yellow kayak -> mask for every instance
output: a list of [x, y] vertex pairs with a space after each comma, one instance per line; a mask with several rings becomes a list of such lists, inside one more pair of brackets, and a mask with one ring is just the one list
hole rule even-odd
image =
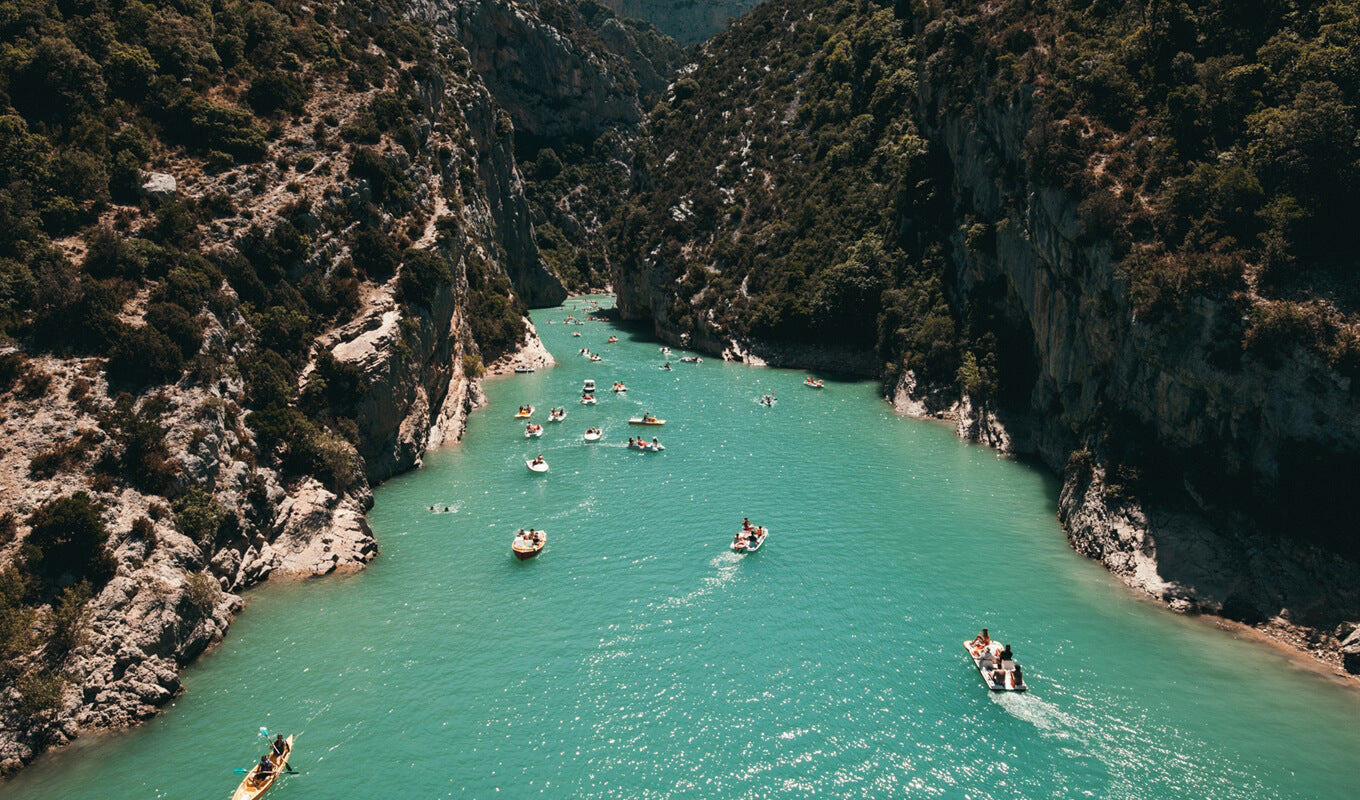
[[279, 775], [284, 772], [293, 747], [293, 736], [289, 735], [285, 740], [286, 748], [283, 754], [274, 761], [274, 767], [273, 771], [260, 776], [260, 767], [258, 763], [252, 769], [238, 787], [233, 796], [232, 800], [254, 800], [264, 794], [273, 784]]

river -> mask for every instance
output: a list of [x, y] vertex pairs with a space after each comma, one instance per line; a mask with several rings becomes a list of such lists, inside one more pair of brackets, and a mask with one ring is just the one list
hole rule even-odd
[[[553, 369], [487, 381], [488, 407], [471, 415], [464, 443], [429, 454], [424, 467], [381, 486], [371, 517], [382, 555], [361, 574], [260, 586], [222, 644], [185, 672], [186, 693], [159, 717], [134, 732], [85, 738], [0, 785], [7, 800], [227, 798], [263, 748], [258, 729], [296, 734], [295, 769], [269, 792], [269, 798], [889, 798], [1318, 798], [1354, 784], [1360, 741], [1360, 694], [1270, 648], [1141, 600], [1096, 565], [1070, 551], [1055, 518], [1056, 482], [1042, 471], [958, 440], [949, 426], [896, 417], [873, 382], [830, 379], [821, 391], [802, 386], [803, 373], [705, 361], [663, 368], [659, 345], [638, 329], [602, 323], [563, 324], [567, 314], [584, 317], [585, 300], [533, 314], [543, 340], [561, 363]], [[988, 692], [960, 644], [984, 626], [1013, 646], [1031, 690], [1023, 695]], [[547, 530], [549, 544], [537, 558], [519, 563], [509, 552], [512, 533], [526, 525]], [[727, 546], [744, 516], [772, 531], [760, 552], [737, 556]], [[532, 403], [546, 435], [527, 441], [514, 410]], [[631, 452], [623, 444], [640, 430], [666, 445], [662, 453]], [[625, 423], [646, 410], [668, 422], [645, 430]], [[585, 378], [599, 383], [597, 406], [577, 402]], [[534, 476], [523, 462], [540, 451], [551, 471]], [[564, 423], [545, 421], [552, 405], [568, 409]], [[581, 440], [591, 424], [604, 429], [601, 443]], [[583, 346], [604, 356], [595, 364], [577, 354]]]

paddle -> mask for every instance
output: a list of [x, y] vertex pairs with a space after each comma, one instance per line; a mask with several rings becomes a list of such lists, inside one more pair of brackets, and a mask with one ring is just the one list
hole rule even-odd
[[[240, 768], [235, 768], [233, 773], [240, 775], [245, 775], [250, 773], [252, 769]], [[285, 774], [300, 774], [291, 766], [293, 765], [289, 764], [285, 766]]]

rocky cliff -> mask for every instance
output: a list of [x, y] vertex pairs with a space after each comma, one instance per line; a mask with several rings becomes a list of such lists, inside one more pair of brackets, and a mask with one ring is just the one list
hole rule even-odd
[[754, 0], [603, 0], [603, 4], [620, 16], [646, 20], [683, 45], [692, 45], [706, 40], [727, 27], [733, 18], [739, 17], [757, 5]]
[[[0, 564], [32, 567], [31, 528], [54, 502], [74, 497], [97, 514], [89, 523], [107, 534], [108, 573], [97, 575], [89, 604], [69, 605], [51, 589], [30, 609], [6, 572], [0, 664], [6, 677], [0, 700], [0, 773], [16, 770], [45, 748], [65, 743], [86, 729], [123, 727], [148, 716], [181, 690], [178, 670], [223, 636], [245, 589], [273, 575], [315, 575], [363, 567], [379, 547], [364, 518], [374, 483], [418, 465], [426, 448], [460, 436], [464, 417], [480, 396], [482, 333], [518, 321], [517, 346], [534, 346], [534, 336], [514, 308], [559, 301], [566, 293], [539, 259], [513, 152], [512, 127], [449, 30], [430, 34], [448, 60], [408, 51], [415, 64], [382, 54], [362, 80], [323, 68], [307, 69], [306, 97], [296, 112], [275, 117], [258, 163], [207, 165], [201, 152], [166, 143], [153, 154], [148, 204], [112, 209], [100, 224], [116, 230], [105, 247], [142, 247], [167, 208], [213, 206], [217, 213], [177, 218], [179, 241], [196, 242], [205, 256], [188, 262], [218, 282], [203, 285], [197, 320], [202, 339], [180, 379], [143, 388], [110, 378], [106, 359], [45, 354], [20, 342], [5, 346], [0, 466], [6, 502]], [[142, 286], [118, 311], [130, 330], [149, 328], [169, 284], [197, 277], [162, 273]], [[364, 24], [389, 47], [404, 22], [378, 7]], [[91, 249], [77, 235], [63, 244], [74, 268], [93, 269]], [[472, 319], [473, 307], [507, 309], [515, 320]]]
[[[1249, 298], [1196, 296], [1175, 318], [1139, 319], [1108, 243], [1086, 236], [1077, 197], [1026, 180], [1024, 142], [1035, 124], [1034, 109], [1022, 93], [1006, 104], [980, 99], [967, 116], [936, 114], [941, 99], [923, 82], [924, 122], [954, 166], [953, 192], [959, 232], [953, 240], [954, 288], [960, 308], [979, 303], [995, 311], [1028, 343], [1027, 363], [1012, 373], [1033, 376], [1024, 405], [1009, 410], [1018, 424], [1004, 440], [1010, 450], [1035, 453], [1065, 478], [1059, 514], [1075, 549], [1100, 561], [1131, 585], [1183, 610], [1207, 611], [1255, 624], [1338, 665], [1340, 644], [1360, 620], [1360, 596], [1342, 530], [1341, 495], [1320, 496], [1317, 490], [1338, 491], [1342, 463], [1360, 451], [1360, 402], [1350, 380], [1301, 345], [1274, 362], [1242, 349], [1243, 331], [1254, 309]], [[969, 247], [963, 231], [982, 220], [996, 231], [991, 248]], [[1293, 490], [1308, 483], [1316, 489], [1305, 494]]]

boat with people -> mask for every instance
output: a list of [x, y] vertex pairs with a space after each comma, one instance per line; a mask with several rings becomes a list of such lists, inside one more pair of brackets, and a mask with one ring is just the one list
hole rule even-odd
[[577, 331], [578, 332], [573, 332], [573, 337], [579, 337], [582, 335], [581, 332]]
[[777, 401], [772, 392], [758, 399], [758, 403], [767, 407], [772, 407]]
[[671, 352], [670, 348], [666, 346], [662, 346], [660, 349], [660, 353], [664, 356], [670, 356]]
[[581, 403], [585, 405], [592, 405], [597, 403], [596, 397], [592, 394], [583, 394], [580, 400]]
[[533, 459], [526, 460], [526, 465], [530, 471], [541, 474], [547, 472], [549, 468], [547, 463], [543, 458], [541, 453]]
[[596, 442], [601, 440], [602, 436], [602, 431], [598, 428], [588, 428], [584, 435], [584, 440], [588, 442]]
[[630, 437], [627, 446], [628, 448], [645, 452], [658, 452], [662, 451], [666, 448], [655, 438], [650, 442], [646, 442], [640, 436], [635, 440]]
[[612, 344], [613, 343], [617, 343], [619, 340], [617, 336], [612, 336], [608, 337], [608, 338], [607, 342]]
[[744, 520], [742, 527], [732, 541], [731, 548], [734, 552], [753, 553], [760, 549], [769, 533], [766, 527], [751, 525], [748, 520]]
[[521, 405], [515, 415], [515, 418], [522, 419], [531, 417], [534, 412], [534, 407], [530, 405]]
[[1023, 679], [1023, 670], [1014, 659], [1010, 646], [991, 640], [985, 627], [980, 634], [972, 640], [963, 642], [964, 647], [989, 689], [996, 692], [1006, 691], [1023, 692], [1028, 688]]
[[819, 379], [815, 379], [809, 375], [803, 382], [804, 385], [813, 388], [819, 389], [823, 388], [823, 381]]
[[702, 363], [702, 358], [695, 356], [688, 356], [680, 358], [680, 361], [684, 363]]
[[525, 435], [526, 438], [537, 438], [543, 435], [544, 430], [542, 425], [534, 424], [532, 423], [526, 426]]
[[530, 529], [520, 529], [512, 542], [512, 550], [517, 559], [526, 560], [539, 554], [546, 544], [546, 532], [542, 530]]
[[666, 424], [666, 420], [658, 418], [647, 413], [640, 417], [635, 417], [628, 420], [628, 425], [651, 426], [662, 426]]
[[613, 391], [617, 393], [626, 392], [628, 391], [626, 385], [622, 382], [616, 381], [613, 385]]
[[276, 752], [280, 748], [273, 747], [247, 774], [233, 795], [232, 800], [254, 800], [264, 794], [287, 768], [287, 763], [292, 751], [294, 739], [292, 734], [282, 741], [282, 753]]
[[596, 390], [596, 382], [592, 379], [584, 379], [582, 389], [582, 394], [594, 394]]
[[601, 356], [597, 354], [592, 353], [588, 357], [591, 362], [600, 362], [603, 360]]
[[564, 408], [555, 408], [550, 410], [548, 421], [551, 422], [560, 422], [564, 420], [566, 416], [566, 412]]

